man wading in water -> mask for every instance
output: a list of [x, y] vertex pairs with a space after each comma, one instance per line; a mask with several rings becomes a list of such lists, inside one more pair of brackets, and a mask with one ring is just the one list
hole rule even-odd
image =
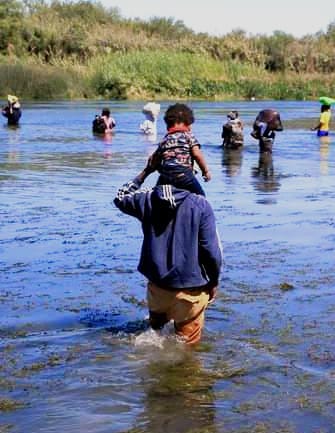
[[182, 337], [187, 344], [194, 344], [200, 340], [205, 316], [205, 310], [209, 302], [213, 301], [216, 295], [222, 259], [220, 244], [218, 239], [213, 211], [205, 197], [168, 185], [157, 185], [153, 189], [141, 190], [140, 187], [149, 173], [155, 170], [150, 164], [133, 180], [126, 184], [118, 190], [114, 203], [123, 212], [137, 218], [141, 223], [144, 236], [138, 270], [148, 279], [147, 296], [149, 312], [149, 321], [152, 328], [156, 330], [161, 329], [168, 321], [173, 320], [176, 334]]

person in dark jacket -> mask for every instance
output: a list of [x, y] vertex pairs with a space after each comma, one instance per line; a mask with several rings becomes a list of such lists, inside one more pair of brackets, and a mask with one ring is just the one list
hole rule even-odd
[[222, 261], [220, 243], [218, 238], [213, 210], [205, 197], [185, 190], [178, 189], [171, 185], [157, 185], [152, 189], [139, 189], [148, 173], [153, 170], [149, 163], [145, 169], [133, 180], [126, 184], [118, 190], [114, 203], [122, 212], [135, 217], [141, 222], [144, 237], [138, 269], [148, 280], [147, 296], [149, 311], [149, 322], [153, 329], [161, 329], [170, 319], [174, 321], [176, 334], [183, 337], [187, 344], [193, 344], [199, 341], [204, 323], [204, 312], [209, 302], [213, 301], [216, 295]]
[[3, 107], [2, 110], [2, 115], [7, 118], [7, 124], [11, 126], [18, 125], [20, 119], [22, 114], [21, 106], [19, 101], [17, 97], [13, 95], [8, 95], [8, 101], [7, 106]]
[[252, 137], [259, 141], [259, 147], [260, 153], [272, 153], [273, 144], [276, 136], [275, 131], [283, 131], [283, 127], [279, 111], [272, 109], [266, 109], [259, 112], [254, 122], [253, 126], [253, 130], [251, 133]]

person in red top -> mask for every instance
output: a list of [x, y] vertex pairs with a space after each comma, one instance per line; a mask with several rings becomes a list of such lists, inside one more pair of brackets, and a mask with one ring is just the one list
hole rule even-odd
[[167, 108], [164, 118], [167, 128], [167, 133], [150, 159], [151, 167], [160, 173], [157, 184], [160, 185], [170, 184], [180, 189], [184, 189], [197, 194], [205, 195], [203, 190], [194, 173], [194, 160], [198, 165], [206, 182], [212, 178], [204, 157], [200, 149], [200, 144], [191, 131], [191, 126], [195, 119], [192, 111], [186, 104], [177, 103]]

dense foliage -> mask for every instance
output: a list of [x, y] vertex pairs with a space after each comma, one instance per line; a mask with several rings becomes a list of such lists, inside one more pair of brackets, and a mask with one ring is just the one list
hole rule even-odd
[[0, 0], [0, 67], [1, 93], [13, 92], [29, 98], [76, 97], [89, 97], [96, 96], [120, 98], [136, 97], [225, 98], [291, 98], [298, 99], [311, 98], [322, 93], [335, 95], [335, 22], [329, 25], [327, 31], [297, 39], [288, 34], [278, 31], [269, 36], [261, 35], [249, 36], [243, 31], [238, 30], [221, 37], [212, 37], [207, 34], [194, 32], [179, 21], [169, 18], [153, 18], [148, 21], [124, 19], [117, 8], [106, 9], [99, 3], [89, 1], [31, 0]]

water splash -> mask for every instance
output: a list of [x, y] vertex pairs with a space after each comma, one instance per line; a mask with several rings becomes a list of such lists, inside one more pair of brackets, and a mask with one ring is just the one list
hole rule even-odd
[[151, 328], [147, 330], [136, 336], [134, 336], [133, 340], [133, 344], [137, 347], [143, 348], [153, 346], [160, 349], [163, 349], [164, 345], [164, 341], [165, 341], [167, 337], [156, 331]]

